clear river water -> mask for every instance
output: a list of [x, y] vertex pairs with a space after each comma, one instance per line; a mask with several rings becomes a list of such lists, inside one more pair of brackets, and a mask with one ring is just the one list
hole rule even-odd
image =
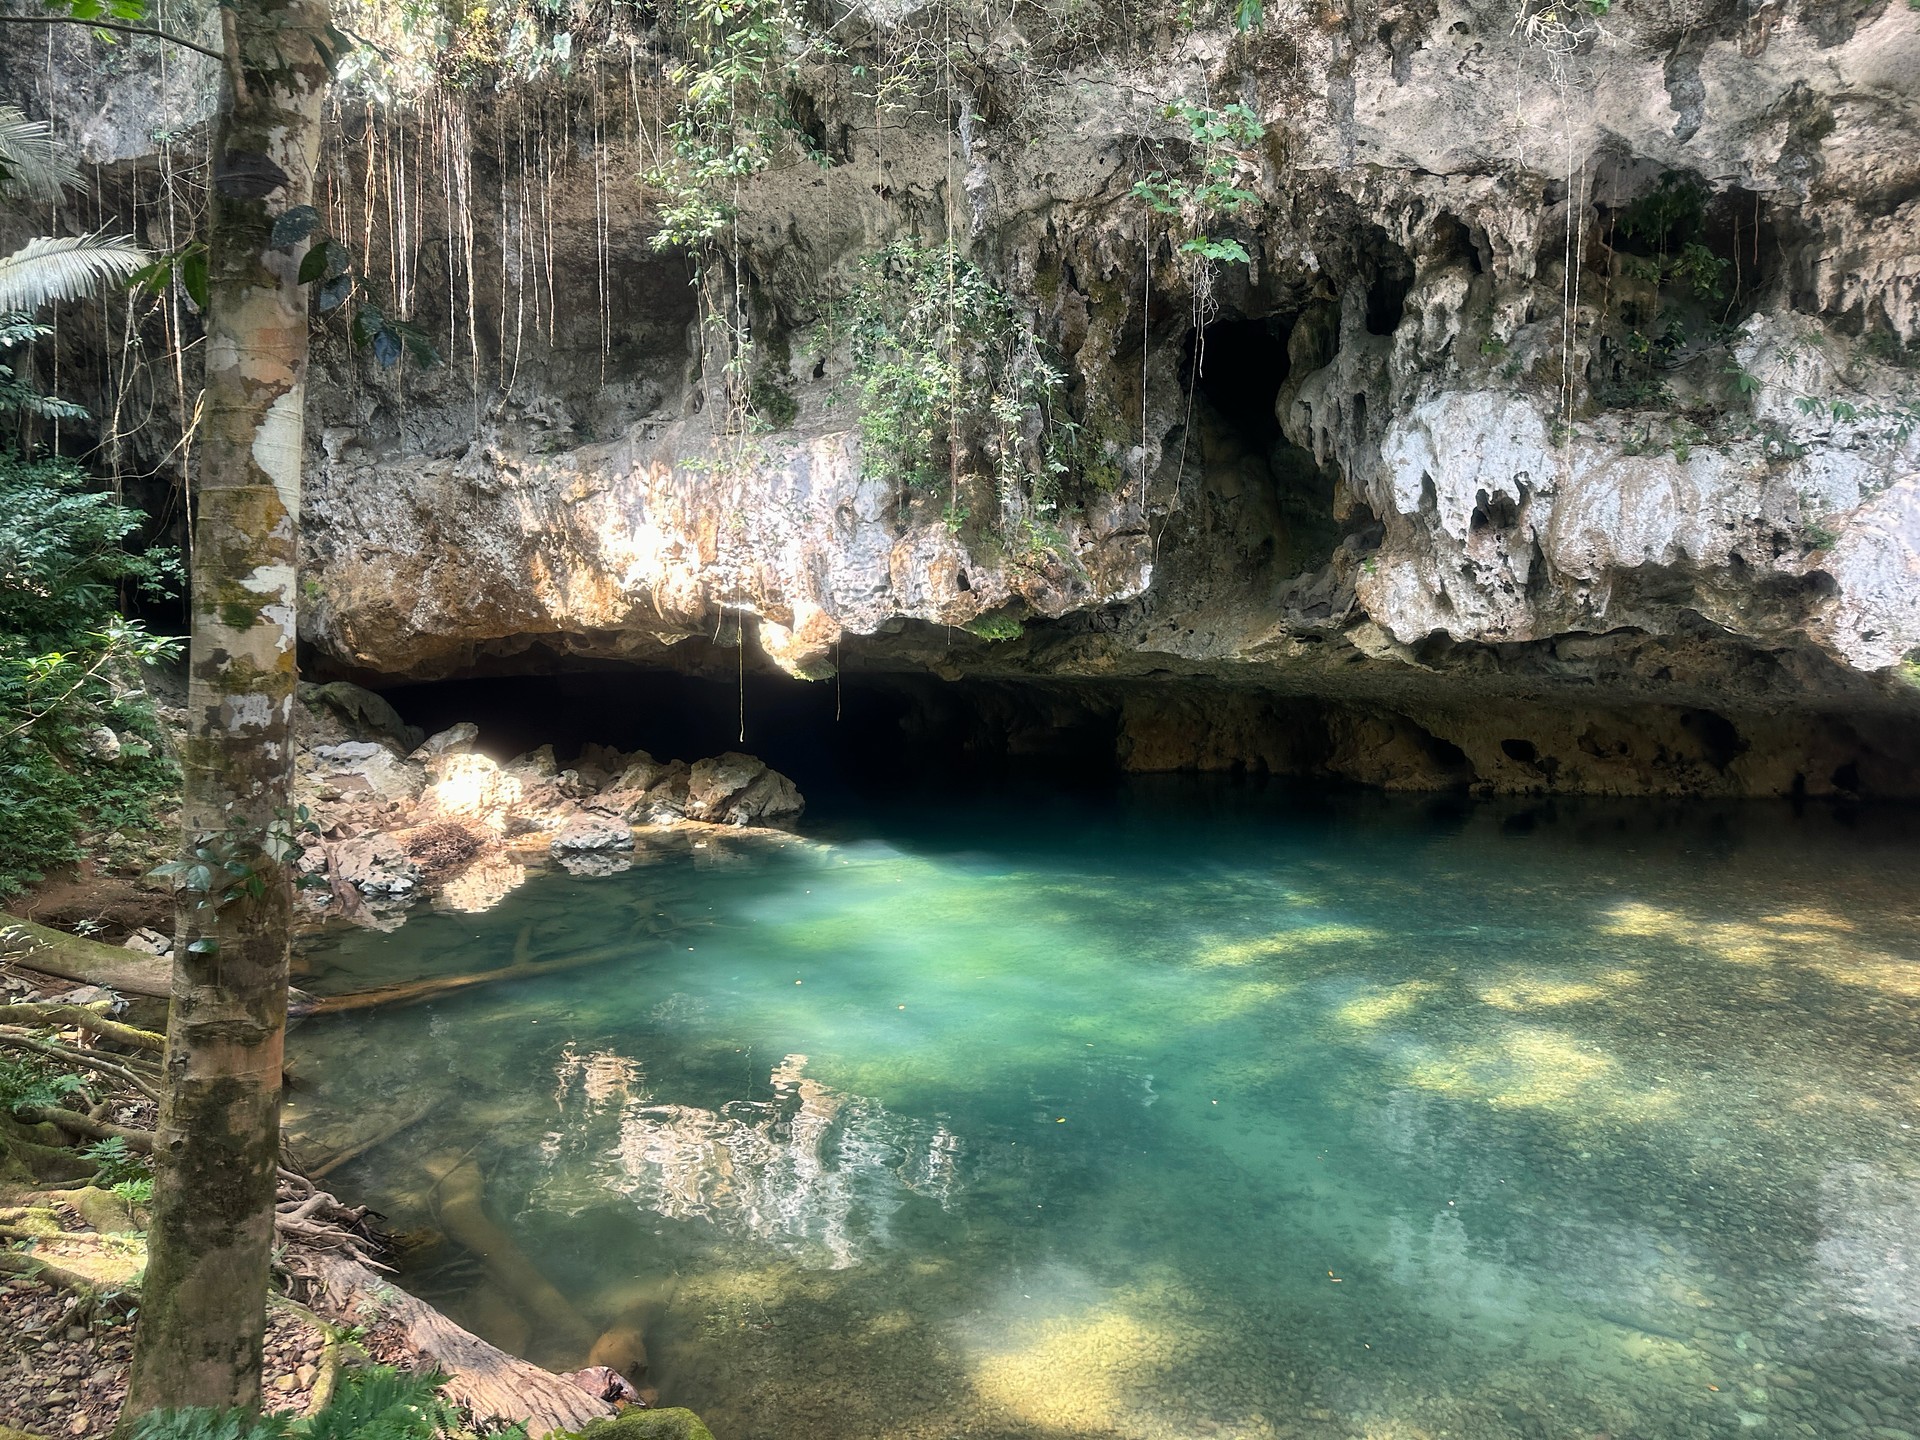
[[[1491, 805], [1183, 783], [871, 808], [787, 842], [673, 831], [613, 875], [537, 874], [484, 913], [426, 912], [391, 933], [330, 934], [311, 947], [307, 987], [323, 993], [519, 961], [583, 962], [414, 1005], [305, 1021], [292, 1036], [292, 1132], [314, 1158], [398, 1130], [328, 1178], [406, 1234], [406, 1282], [488, 1337], [559, 1367], [584, 1363], [581, 1342], [617, 1325], [643, 1332], [662, 1401], [697, 1408], [721, 1440], [1189, 1440], [1193, 1437], [1920, 1437], [1920, 822], [1773, 806]], [[478, 1209], [525, 1261], [477, 1256], [459, 1237]]]

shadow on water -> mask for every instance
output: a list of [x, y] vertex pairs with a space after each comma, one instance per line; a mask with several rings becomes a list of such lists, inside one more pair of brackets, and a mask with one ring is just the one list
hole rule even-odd
[[347, 936], [313, 956], [322, 984], [396, 979], [510, 954], [530, 926], [544, 951], [619, 943], [631, 952], [601, 967], [300, 1029], [295, 1125], [323, 1151], [436, 1094], [444, 1105], [340, 1177], [416, 1236], [414, 1283], [485, 1334], [565, 1364], [484, 1262], [448, 1237], [433, 1175], [453, 1155], [480, 1163], [488, 1212], [595, 1327], [639, 1316], [666, 1398], [696, 1405], [731, 1440], [899, 1436], [1630, 1435], [1871, 1434], [1919, 1408], [1920, 1305], [1899, 1266], [1920, 1232], [1915, 1053], [1920, 1008], [1913, 815], [1736, 805], [1471, 804], [1180, 781], [898, 800], [822, 826], [818, 844], [758, 855], [720, 844], [602, 879], [541, 876], [485, 915], [426, 915], [389, 936]]

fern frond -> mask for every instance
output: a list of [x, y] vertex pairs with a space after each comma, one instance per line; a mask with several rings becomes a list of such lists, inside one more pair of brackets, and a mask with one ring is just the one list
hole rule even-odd
[[147, 1412], [129, 1425], [130, 1440], [285, 1440], [291, 1430], [288, 1418], [282, 1415], [255, 1416], [241, 1410], [188, 1409]]
[[451, 1416], [436, 1392], [444, 1377], [437, 1372], [402, 1372], [389, 1367], [375, 1366], [347, 1371], [329, 1404], [305, 1423], [303, 1440], [431, 1440], [446, 1428]]
[[125, 279], [147, 264], [148, 256], [128, 237], [109, 238], [97, 234], [72, 237], [37, 237], [9, 255], [0, 257], [0, 313], [17, 312], [29, 313], [52, 301], [84, 298], [112, 281]]
[[49, 201], [60, 199], [63, 188], [81, 184], [81, 174], [57, 151], [50, 122], [29, 120], [18, 108], [0, 103], [0, 192], [14, 198]]

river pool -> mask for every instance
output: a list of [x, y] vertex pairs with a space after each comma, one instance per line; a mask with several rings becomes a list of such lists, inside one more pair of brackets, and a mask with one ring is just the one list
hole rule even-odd
[[447, 1176], [474, 1179], [485, 1210], [593, 1333], [623, 1323], [644, 1332], [661, 1401], [697, 1408], [722, 1440], [1161, 1440], [1201, 1437], [1920, 1437], [1920, 829], [1912, 818], [1766, 806], [1478, 805], [1192, 783], [865, 808], [784, 845], [677, 831], [610, 876], [536, 875], [486, 913], [427, 912], [388, 934], [358, 930], [311, 946], [309, 988], [325, 992], [530, 959], [595, 961], [403, 1008], [311, 1020], [295, 1027], [290, 1128], [313, 1157], [429, 1114], [329, 1177], [415, 1241], [404, 1279], [476, 1330], [554, 1366], [585, 1363], [576, 1339], [449, 1232]]

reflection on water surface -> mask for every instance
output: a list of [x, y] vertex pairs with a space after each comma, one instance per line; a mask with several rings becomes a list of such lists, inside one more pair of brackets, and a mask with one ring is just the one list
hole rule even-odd
[[580, 1362], [514, 1276], [464, 1248], [447, 1174], [482, 1174], [485, 1208], [594, 1333], [621, 1322], [643, 1329], [663, 1399], [701, 1409], [723, 1440], [889, 1437], [1528, 1436], [1920, 1435], [1920, 937], [1914, 928], [1916, 831], [1901, 818], [1591, 805], [1537, 812], [1523, 834], [1510, 811], [1349, 797], [1333, 803], [1191, 785], [873, 818], [816, 846], [675, 848], [611, 877], [537, 876], [486, 914], [443, 913], [329, 942], [312, 956], [319, 990], [614, 947], [617, 959], [415, 1007], [311, 1022], [296, 1033], [296, 1132], [316, 1155], [348, 1146], [442, 1099], [424, 1120], [340, 1171], [341, 1187], [424, 1235], [411, 1283], [480, 1331], [552, 1363]]

